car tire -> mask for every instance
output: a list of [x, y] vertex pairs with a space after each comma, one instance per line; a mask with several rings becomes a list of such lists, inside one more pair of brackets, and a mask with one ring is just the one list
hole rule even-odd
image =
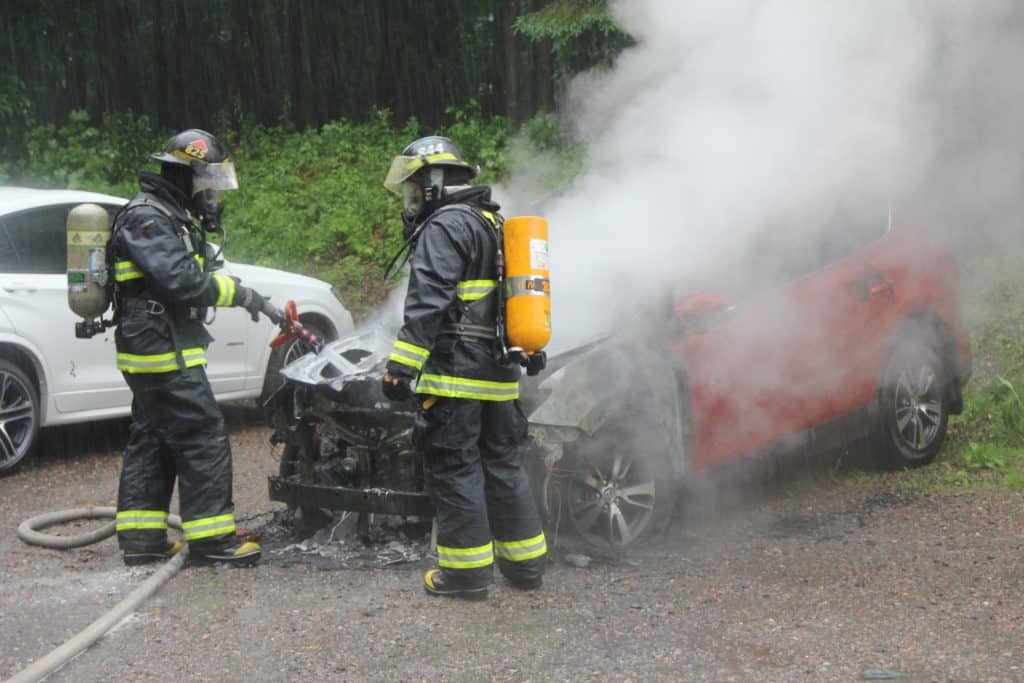
[[36, 442], [41, 420], [41, 410], [39, 394], [34, 382], [19, 366], [5, 359], [0, 359], [0, 475], [8, 473], [18, 466], [31, 451]]
[[880, 443], [881, 466], [894, 469], [920, 467], [933, 461], [944, 443], [950, 411], [948, 384], [949, 373], [939, 353], [925, 334], [914, 334], [898, 341], [893, 348], [883, 370], [880, 394], [878, 436]]
[[560, 474], [548, 485], [557, 487], [557, 493], [552, 497], [559, 501], [561, 518], [591, 553], [620, 556], [640, 542], [664, 532], [668, 525], [674, 505], [672, 479], [668, 457], [643, 439], [652, 432], [627, 425], [604, 428], [592, 438], [586, 438], [567, 446], [565, 459], [556, 466]]
[[[304, 340], [296, 338], [272, 351], [268, 363], [262, 391], [259, 401], [261, 405], [265, 405], [284, 383], [283, 377], [279, 374], [281, 369], [296, 359], [313, 350]], [[328, 339], [328, 337], [318, 325], [303, 323], [305, 328], [322, 339]]]

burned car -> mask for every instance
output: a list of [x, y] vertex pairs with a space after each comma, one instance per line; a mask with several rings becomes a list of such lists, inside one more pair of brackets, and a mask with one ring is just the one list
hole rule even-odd
[[[867, 439], [889, 466], [913, 467], [933, 461], [943, 444], [949, 415], [962, 410], [962, 388], [970, 374], [969, 338], [960, 318], [956, 265], [947, 247], [885, 215], [873, 222], [827, 226], [826, 235], [842, 234], [842, 241], [803, 240], [803, 249], [787, 247], [787, 254], [807, 257], [774, 283], [767, 277], [752, 288], [681, 294], [672, 308], [616, 335], [553, 357], [544, 376], [523, 378], [520, 402], [530, 422], [530, 448], [525, 461], [548, 534], [554, 540], [568, 531], [599, 551], [621, 551], [667, 524], [682, 481], [743, 455], [762, 453], [782, 443], [806, 443], [805, 434], [816, 441]], [[424, 485], [424, 466], [409, 442], [416, 403], [396, 405], [385, 400], [379, 387], [394, 331], [373, 328], [295, 360], [281, 371], [290, 390], [279, 395], [275, 437], [286, 444], [279, 475], [270, 479], [270, 497], [312, 514], [322, 508], [429, 518], [433, 513]]]
[[[371, 514], [397, 515], [414, 521], [432, 518], [434, 512], [426, 487], [424, 464], [412, 445], [411, 432], [417, 406], [415, 400], [395, 403], [382, 395], [381, 381], [395, 331], [375, 326], [294, 359], [280, 371], [286, 383], [269, 404], [275, 442], [284, 444], [278, 475], [269, 478], [270, 499], [286, 503], [315, 526], [325, 510], [344, 510], [360, 513], [358, 527], [366, 534]], [[619, 347], [609, 343], [551, 359], [556, 371], [547, 382], [524, 378], [521, 402], [531, 422], [531, 438], [525, 462], [549, 535], [556, 539], [562, 529], [574, 531], [595, 550], [622, 551], [668, 515], [671, 497], [664, 474], [632, 453], [617, 453], [604, 447], [605, 435], [622, 436], [596, 414], [595, 406], [603, 400], [598, 394], [578, 394], [573, 401], [562, 401], [563, 392], [572, 389], [556, 369], [562, 364], [601, 356]], [[652, 426], [648, 435], [671, 432], [671, 425]], [[569, 377], [586, 377], [586, 372], [572, 372]], [[666, 396], [676, 395], [666, 387]]]

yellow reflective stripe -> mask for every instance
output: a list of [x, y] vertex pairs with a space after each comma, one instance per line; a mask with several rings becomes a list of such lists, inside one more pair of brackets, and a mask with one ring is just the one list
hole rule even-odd
[[458, 161], [457, 157], [452, 153], [436, 153], [438, 154], [428, 155], [424, 157], [417, 157], [405, 163], [405, 168], [409, 170], [415, 170], [426, 164], [435, 163], [442, 161]]
[[457, 284], [457, 296], [464, 301], [473, 301], [478, 300], [490, 294], [497, 286], [497, 280], [467, 280], [461, 281]]
[[497, 226], [497, 221], [495, 215], [491, 211], [481, 210], [482, 214], [494, 225]]
[[126, 510], [124, 511], [118, 511], [116, 515], [116, 530], [121, 531], [146, 529], [153, 530], [166, 530], [168, 527], [167, 521], [168, 517], [168, 512], [147, 510]]
[[[144, 355], [123, 353], [118, 352], [117, 357], [117, 366], [118, 370], [129, 373], [160, 373], [178, 370], [177, 355], [173, 352]], [[183, 349], [182, 354], [186, 367], [192, 367], [207, 364], [205, 348], [200, 347]]]
[[213, 276], [218, 288], [218, 297], [215, 306], [220, 307], [231, 306], [234, 300], [236, 289], [236, 284], [234, 279], [225, 275], [215, 275]]
[[234, 533], [236, 529], [235, 521], [232, 512], [221, 515], [197, 519], [182, 523], [185, 540], [190, 541], [209, 537]]
[[546, 552], [546, 540], [543, 532], [536, 536], [525, 540], [504, 542], [504, 541], [494, 540], [495, 552], [498, 557], [512, 561], [523, 561], [543, 556]]
[[429, 350], [400, 340], [396, 340], [388, 360], [420, 370], [423, 364], [429, 356]]
[[494, 553], [492, 543], [471, 548], [455, 548], [438, 545], [437, 549], [439, 566], [452, 569], [468, 569], [482, 567], [493, 564]]
[[456, 377], [444, 375], [422, 374], [418, 380], [416, 389], [417, 393], [453, 398], [462, 398], [479, 400], [504, 401], [517, 399], [519, 395], [519, 382], [499, 382]]
[[115, 264], [115, 281], [120, 282], [142, 278], [143, 274], [139, 271], [134, 263], [130, 261], [117, 261]]

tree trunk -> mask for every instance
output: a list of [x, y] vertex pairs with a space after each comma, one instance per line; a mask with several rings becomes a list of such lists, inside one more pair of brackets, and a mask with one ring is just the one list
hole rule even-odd
[[535, 78], [537, 110], [543, 112], [551, 112], [554, 107], [554, 93], [552, 55], [552, 42], [549, 38], [540, 41], [537, 47], [537, 54], [535, 64]]
[[504, 71], [505, 115], [515, 124], [519, 123], [519, 83], [518, 64], [519, 58], [518, 37], [514, 30], [514, 23], [519, 13], [519, 0], [507, 0], [505, 7], [503, 19]]

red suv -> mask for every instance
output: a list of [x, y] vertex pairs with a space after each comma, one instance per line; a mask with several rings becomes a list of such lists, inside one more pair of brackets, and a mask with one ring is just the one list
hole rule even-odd
[[962, 388], [970, 374], [969, 337], [960, 318], [957, 268], [949, 249], [911, 226], [896, 224], [890, 211], [868, 219], [852, 215], [823, 222], [821, 230], [768, 231], [745, 265], [721, 278], [730, 284], [680, 296], [670, 317], [639, 336], [636, 329], [555, 359], [556, 372], [524, 393], [533, 435], [545, 465], [541, 504], [548, 519], [565, 520], [592, 545], [622, 549], [667, 520], [681, 480], [737, 457], [813, 441], [817, 449], [870, 436], [891, 467], [920, 466], [933, 460], [944, 442], [948, 416], [962, 410]]

